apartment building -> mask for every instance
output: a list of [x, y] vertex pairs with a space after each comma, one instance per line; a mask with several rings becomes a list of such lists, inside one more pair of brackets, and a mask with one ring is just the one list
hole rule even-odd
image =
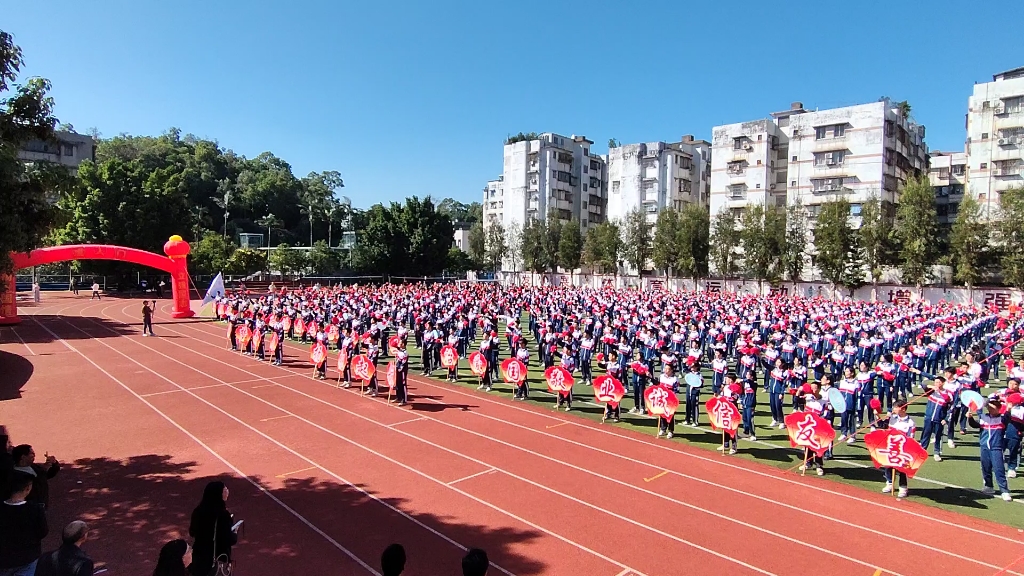
[[1004, 190], [1024, 186], [1024, 66], [994, 75], [992, 82], [975, 84], [969, 103], [967, 118], [967, 152], [968, 160], [967, 191], [981, 203], [983, 217], [987, 219], [998, 217], [999, 196]]
[[507, 229], [513, 226], [521, 227], [526, 218], [546, 219], [551, 215], [561, 222], [577, 219], [585, 230], [606, 220], [606, 197], [607, 179], [606, 162], [602, 157], [591, 152], [592, 142], [582, 136], [565, 137], [554, 133], [528, 134], [523, 138], [512, 138], [505, 144], [503, 152], [503, 173], [499, 180], [488, 182], [484, 192], [484, 223], [499, 222]]
[[65, 131], [56, 131], [54, 141], [46, 141], [34, 140], [26, 143], [18, 153], [18, 159], [27, 162], [36, 162], [45, 161], [64, 165], [71, 171], [77, 171], [78, 165], [84, 160], [90, 160], [95, 161], [96, 143], [91, 136]]
[[823, 110], [806, 110], [801, 102], [794, 102], [788, 110], [771, 114], [767, 119], [715, 127], [713, 133], [711, 191], [711, 211], [713, 215], [723, 208], [741, 212], [748, 204], [758, 204], [768, 207], [784, 207], [791, 204], [802, 205], [813, 222], [824, 202], [838, 195], [844, 196], [851, 204], [851, 214], [855, 226], [863, 204], [872, 195], [878, 196], [888, 210], [893, 209], [900, 188], [910, 177], [924, 173], [927, 166], [927, 148], [924, 142], [925, 128], [906, 119], [895, 103], [883, 98], [880, 102]]
[[934, 151], [929, 154], [928, 176], [935, 193], [936, 211], [939, 228], [941, 233], [947, 236], [956, 218], [959, 206], [966, 188], [968, 158], [966, 152], [946, 152]]
[[707, 205], [710, 192], [711, 144], [703, 140], [695, 140], [692, 135], [686, 135], [677, 143], [656, 142], [622, 145], [610, 149], [607, 158], [608, 189], [607, 200], [607, 219], [622, 221], [630, 212], [639, 207], [645, 211], [649, 222], [654, 223], [660, 210], [670, 207], [679, 211], [687, 204]]

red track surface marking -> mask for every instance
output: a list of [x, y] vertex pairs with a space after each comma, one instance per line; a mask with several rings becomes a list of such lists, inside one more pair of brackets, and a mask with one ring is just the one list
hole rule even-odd
[[[233, 408], [241, 404], [245, 404], [245, 402], [241, 401], [237, 398], [221, 398], [217, 397], [216, 402], [210, 402], [211, 405], [215, 404], [221, 406], [232, 406]], [[295, 439], [289, 441], [289, 444], [295, 444], [302, 440], [308, 440], [311, 435], [308, 430], [295, 430], [297, 435]], [[445, 483], [435, 478], [430, 478], [429, 476], [425, 475], [420, 472], [413, 470], [414, 469], [403, 464], [399, 464], [396, 460], [385, 457], [387, 459], [408, 469], [424, 476], [436, 482], [441, 486], [445, 486]], [[164, 358], [171, 361], [194, 369], [198, 372], [200, 368], [194, 368], [191, 363], [186, 365], [175, 359], [169, 356], [161, 354]], [[204, 367], [201, 371], [200, 374], [206, 375], [210, 378], [216, 378], [212, 374], [212, 368], [208, 369]], [[158, 354], [160, 354], [159, 352], [147, 345], [143, 344], [141, 340], [132, 339], [133, 342], [144, 348], [149, 348]], [[169, 344], [173, 344], [169, 339], [162, 342], [159, 342], [160, 339], [149, 340], [154, 346], [158, 346], [164, 343]], [[217, 389], [211, 389], [207, 391], [211, 394], [225, 394], [225, 388], [219, 388]], [[250, 396], [254, 399], [257, 398], [250, 393], [243, 390], [235, 388], [231, 389], [242, 393], [246, 396]], [[286, 434], [291, 435], [292, 429], [284, 429], [276, 435], [282, 435]], [[248, 413], [252, 411], [253, 407], [250, 405], [243, 407], [242, 412]], [[432, 501], [436, 501], [438, 500], [435, 496], [431, 496], [428, 498], [424, 498], [421, 500], [425, 502]], [[378, 479], [380, 483], [387, 483], [388, 479], [389, 478], [386, 477]], [[377, 438], [377, 433], [373, 432], [372, 440], [380, 442]], [[350, 442], [356, 445], [355, 441], [349, 440], [342, 437], [336, 434], [340, 438]], [[180, 369], [172, 368], [167, 371], [180, 371]], [[411, 488], [406, 490], [402, 490], [402, 493], [409, 492]], [[399, 413], [394, 411], [390, 412], [395, 415], [399, 415]], [[453, 488], [448, 489], [451, 490], [461, 493], [461, 492]], [[420, 450], [416, 452], [421, 455], [424, 451]], [[578, 562], [574, 563], [578, 567], [582, 565]], [[240, 419], [233, 415], [228, 415], [233, 418]], [[412, 457], [416, 455], [406, 455], [406, 457]], [[219, 410], [223, 412], [225, 411], [218, 407], [218, 411]], [[608, 569], [604, 569], [599, 572], [604, 572]], [[194, 363], [198, 366], [198, 360]], [[235, 370], [234, 368], [228, 367], [231, 370]], [[616, 564], [613, 561], [607, 560], [614, 564]], [[437, 458], [431, 458], [428, 460], [433, 460]], [[379, 468], [379, 466], [375, 466], [374, 469]], [[110, 350], [115, 350], [112, 346]], [[376, 453], [371, 448], [370, 451]], [[400, 485], [404, 486], [406, 484], [403, 483]], [[265, 405], [270, 406], [270, 404], [268, 403]], [[564, 557], [564, 554], [559, 555]], [[354, 460], [352, 459], [345, 459], [348, 460]], [[118, 353], [122, 353], [119, 350]], [[152, 363], [151, 361], [146, 363]], [[381, 426], [378, 423], [377, 426]], [[207, 399], [202, 399], [205, 401]], [[308, 422], [311, 424], [313, 422]], [[479, 515], [474, 515], [475, 517]], [[618, 565], [621, 567], [623, 565]]]
[[[967, 550], [964, 551], [971, 555], [967, 556], [958, 556], [962, 559], [975, 564], [974, 568], [977, 569], [977, 565], [989, 567], [999, 567], [988, 562], [978, 559], [977, 555], [977, 547], [967, 542]], [[817, 496], [833, 496], [823, 504], [827, 504], [830, 510], [834, 513], [836, 508], [835, 495], [825, 491], [819, 490]], [[940, 528], [945, 525], [941, 523], [936, 523], [929, 526], [933, 528], [937, 527], [941, 530], [946, 530], [947, 539], [936, 541], [942, 544], [944, 548], [949, 546], [946, 546], [950, 541], [948, 529]], [[932, 551], [937, 554], [943, 554], [950, 556], [957, 557], [956, 552], [947, 552], [941, 549], [933, 548]], [[961, 530], [954, 539], [957, 543], [963, 543], [962, 537], [963, 531]], [[451, 387], [444, 387], [439, 385], [427, 383], [431, 388], [442, 389], [451, 389]], [[878, 526], [880, 530], [884, 530], [888, 529], [894, 524], [890, 523], [886, 524], [883, 522], [882, 526]], [[479, 396], [459, 391], [457, 395], [466, 396], [471, 396], [475, 397]], [[958, 521], [968, 520], [966, 518], [955, 515], [950, 515]], [[851, 526], [856, 526], [858, 525], [851, 522], [846, 522], [845, 525], [847, 529]], [[995, 527], [997, 532], [1001, 532], [1005, 530], [1005, 527]], [[904, 542], [920, 547], [922, 546], [910, 541], [905, 541]], [[791, 510], [799, 511], [799, 509], [792, 505], [789, 505]], [[864, 515], [862, 511], [857, 511], [855, 514], [863, 517]], [[980, 523], [986, 526], [984, 527], [990, 529], [994, 527], [985, 523]], [[521, 412], [531, 412], [531, 410], [526, 410], [516, 407]], [[585, 430], [589, 427], [584, 424], [579, 427]], [[723, 471], [719, 467], [717, 471], [721, 477]], [[537, 415], [546, 418], [551, 418], [551, 415]], [[493, 401], [489, 401], [488, 404], [500, 404], [497, 402]], [[670, 452], [675, 452], [681, 455], [686, 455], [674, 450], [670, 450]], [[480, 410], [475, 410], [473, 414], [480, 414]], [[493, 435], [493, 427], [489, 429], [489, 433]], [[619, 436], [619, 434], [609, 434], [609, 436]], [[917, 565], [916, 563], [909, 568], [913, 569]], [[421, 383], [418, 379], [414, 383], [419, 384]], [[846, 535], [846, 540], [849, 540], [850, 536]], [[198, 330], [200, 329], [197, 327], [189, 327]], [[803, 497], [807, 495], [802, 494], [798, 497]], [[874, 546], [880, 545], [875, 541]], [[878, 535], [878, 537], [886, 537], [888, 536]], [[1006, 540], [1015, 541], [1007, 537]], [[811, 490], [806, 490], [803, 492], [811, 492]], [[665, 454], [660, 454], [663, 459]], [[765, 500], [768, 500], [764, 497], [759, 497]], [[926, 509], [931, 513], [932, 509]], [[939, 520], [939, 522], [947, 522], [943, 520]], [[891, 559], [892, 555], [886, 555]], [[521, 440], [522, 436], [520, 433], [519, 437]], [[778, 495], [773, 494], [773, 498]], [[635, 450], [636, 446], [631, 447]], [[817, 532], [816, 528], [812, 531]], [[938, 513], [942, 511], [934, 511]], [[823, 514], [819, 514], [826, 518]], [[991, 537], [987, 538], [991, 541]], [[845, 540], [843, 544], [847, 544]], [[922, 516], [924, 514], [917, 514]], [[838, 522], [844, 522], [843, 520]], [[942, 559], [946, 561], [946, 558]]]

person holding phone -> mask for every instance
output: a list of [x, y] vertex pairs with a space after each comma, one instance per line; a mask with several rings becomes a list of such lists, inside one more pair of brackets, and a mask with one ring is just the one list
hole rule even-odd
[[219, 565], [224, 564], [230, 565], [232, 548], [237, 542], [237, 528], [233, 516], [226, 507], [226, 502], [229, 496], [229, 490], [221, 481], [214, 481], [207, 484], [200, 503], [192, 513], [189, 529], [190, 536], [194, 539], [193, 548], [193, 559], [190, 569], [192, 576], [206, 576]]

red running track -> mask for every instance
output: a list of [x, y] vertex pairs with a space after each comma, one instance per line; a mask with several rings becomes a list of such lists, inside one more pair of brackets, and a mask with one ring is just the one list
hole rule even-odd
[[[169, 442], [210, 473], [237, 477], [229, 483], [243, 494], [232, 498], [231, 509], [250, 524], [245, 543], [237, 548], [248, 574], [272, 574], [282, 562], [294, 573], [377, 573], [379, 553], [390, 542], [402, 542], [411, 560], [406, 574], [453, 574], [466, 547], [485, 547], [499, 573], [596, 575], [769, 574], [924, 574], [946, 569], [961, 574], [993, 574], [1024, 554], [1018, 534], [1009, 528], [819, 479], [806, 478], [523, 404], [418, 377], [410, 377], [412, 402], [405, 409], [312, 379], [306, 347], [288, 342], [285, 367], [275, 367], [226, 350], [223, 324], [183, 321], [156, 325], [160, 338], [142, 338], [137, 331], [139, 301], [63, 300], [36, 310], [17, 331], [28, 339], [53, 342], [27, 346], [60, 352], [61, 362], [90, 383], [86, 408], [111, 414], [103, 432], [90, 437], [90, 445], [122, 453], [160, 453]], [[6, 338], [0, 349], [25, 353], [23, 344]], [[180, 506], [188, 512], [197, 492]]]

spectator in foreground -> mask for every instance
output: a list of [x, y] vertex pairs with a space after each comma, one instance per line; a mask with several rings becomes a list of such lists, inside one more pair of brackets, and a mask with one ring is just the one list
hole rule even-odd
[[194, 576], [207, 576], [219, 562], [231, 564], [231, 549], [237, 542], [237, 534], [232, 530], [233, 516], [225, 506], [230, 492], [223, 482], [214, 481], [207, 484], [201, 501], [192, 514], [188, 533], [194, 540], [193, 561], [189, 569]]
[[462, 572], [463, 576], [485, 576], [490, 565], [486, 552], [481, 549], [474, 548], [469, 550], [462, 561]]
[[383, 552], [381, 558], [381, 567], [383, 576], [399, 576], [404, 570], [406, 562], [406, 556], [404, 548], [399, 544], [396, 543], [388, 546]]
[[44, 465], [35, 463], [36, 455], [31, 445], [23, 444], [13, 448], [12, 455], [15, 465], [15, 471], [25, 473], [33, 478], [32, 490], [28, 497], [28, 501], [37, 502], [43, 504], [44, 508], [48, 508], [49, 500], [49, 480], [56, 476], [60, 469], [60, 465], [54, 457], [46, 453]]
[[9, 494], [9, 486], [14, 470], [14, 461], [11, 453], [12, 447], [6, 427], [0, 424], [0, 499], [5, 499]]
[[62, 546], [56, 550], [42, 555], [39, 559], [34, 576], [92, 576], [94, 569], [93, 561], [82, 551], [81, 547], [87, 539], [89, 531], [85, 522], [79, 521], [73, 521], [66, 526], [62, 533]]
[[192, 549], [185, 540], [179, 539], [171, 541], [164, 545], [160, 551], [157, 565], [152, 576], [189, 576], [188, 568], [192, 561]]
[[33, 576], [38, 559], [41, 554], [41, 541], [48, 533], [44, 507], [38, 503], [26, 501], [33, 486], [33, 477], [17, 471], [11, 482], [11, 495], [0, 507], [0, 576]]

